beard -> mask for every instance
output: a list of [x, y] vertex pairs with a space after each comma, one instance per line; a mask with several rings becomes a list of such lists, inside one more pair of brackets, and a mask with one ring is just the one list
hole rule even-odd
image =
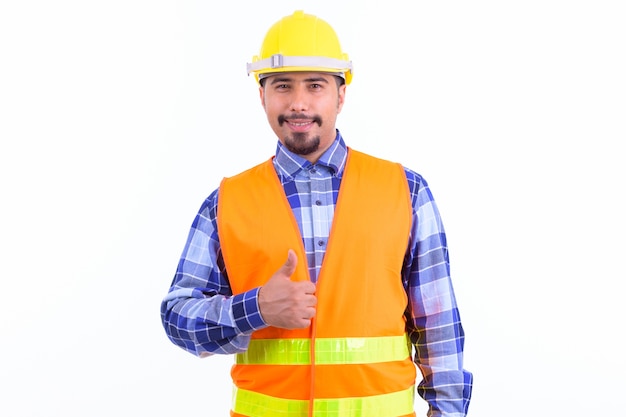
[[316, 136], [309, 138], [308, 133], [295, 133], [290, 137], [284, 137], [284, 144], [287, 149], [293, 153], [298, 155], [305, 156], [311, 154], [315, 152], [319, 149], [320, 141], [320, 136]]
[[[302, 156], [310, 155], [319, 149], [321, 139], [319, 135], [317, 136], [309, 137], [308, 132], [296, 132], [291, 135], [283, 138], [283, 142], [286, 148], [293, 153]], [[278, 118], [279, 125], [281, 126], [290, 119], [296, 119], [301, 120], [306, 119], [311, 120], [319, 126], [323, 124], [320, 116], [315, 115], [311, 117], [307, 117], [302, 115], [293, 114], [289, 116], [280, 115]]]

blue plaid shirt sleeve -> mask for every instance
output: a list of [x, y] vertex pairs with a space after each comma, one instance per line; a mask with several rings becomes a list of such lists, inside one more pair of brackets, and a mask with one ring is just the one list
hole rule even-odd
[[246, 351], [251, 333], [267, 326], [261, 317], [257, 301], [258, 288], [233, 296], [227, 278], [221, 253], [216, 223], [217, 189], [204, 201], [193, 222], [171, 286], [161, 305], [161, 319], [167, 335], [173, 343], [195, 355], [202, 356], [213, 354], [230, 354]]
[[405, 168], [414, 208], [411, 238], [404, 265], [403, 278], [409, 299], [409, 305], [407, 311], [407, 328], [410, 339], [415, 347], [415, 362], [422, 374], [423, 379], [418, 386], [418, 393], [429, 405], [429, 416], [463, 417], [467, 414], [472, 389], [473, 377], [471, 373], [463, 369], [464, 334], [450, 276], [450, 268], [446, 236], [439, 212], [427, 182], [418, 174]]

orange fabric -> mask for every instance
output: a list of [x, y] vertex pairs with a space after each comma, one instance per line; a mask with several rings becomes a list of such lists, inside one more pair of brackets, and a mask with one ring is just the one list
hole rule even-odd
[[[244, 366], [233, 366], [231, 375], [238, 388], [260, 392], [271, 396], [290, 399], [305, 400], [309, 399], [309, 391], [310, 371], [309, 366], [281, 365], [280, 372], [268, 371], [268, 365], [248, 365]], [[299, 389], [295, 389], [293, 381], [299, 381]], [[285, 378], [285, 374], [289, 374], [290, 378]], [[258, 386], [264, 387], [259, 391]]]
[[[329, 241], [317, 285], [317, 312], [311, 328], [294, 330], [268, 328], [253, 333], [252, 338], [274, 339], [279, 338], [375, 337], [403, 335], [405, 331], [406, 294], [401, 281], [401, 270], [409, 236], [412, 208], [403, 167], [350, 149], [339, 194]], [[232, 178], [224, 179], [220, 187], [218, 214], [218, 228], [222, 251], [233, 293], [237, 294], [263, 285], [285, 261], [288, 249], [293, 249], [298, 257], [298, 265], [292, 280], [309, 279], [305, 253], [299, 228], [270, 160]], [[297, 399], [356, 397], [393, 392], [408, 388], [415, 382], [415, 366], [408, 356], [405, 361], [358, 365], [319, 365], [315, 366], [279, 365], [234, 365], [231, 375], [236, 386], [276, 397]]]
[[[293, 249], [298, 257], [298, 263], [292, 281], [309, 280], [304, 247], [298, 232], [298, 226], [270, 159], [264, 163], [229, 179], [224, 179], [219, 189], [218, 208], [218, 229], [223, 257], [227, 268], [230, 284], [234, 295], [262, 285], [286, 262], [288, 249]], [[254, 333], [254, 338], [311, 337], [310, 329], [291, 331], [270, 327]]]
[[[411, 358], [407, 358], [404, 362], [375, 363], [364, 365], [317, 365], [315, 371], [316, 379], [325, 382], [316, 387], [316, 395], [320, 398], [338, 398], [376, 395], [382, 393], [399, 391], [408, 387], [414, 382], [414, 376], [404, 371], [413, 366]], [[238, 388], [249, 390], [257, 390], [256, 385], [263, 387], [262, 393], [276, 397], [303, 400], [309, 399], [309, 390], [294, 390], [291, 384], [295, 381], [303, 381], [299, 383], [307, 387], [310, 376], [309, 366], [280, 365], [280, 372], [267, 372], [267, 365], [247, 365], [245, 366], [234, 366], [232, 372], [232, 378], [238, 382]], [[395, 376], [391, 379], [387, 378], [388, 373]], [[368, 384], [356, 383], [365, 381], [371, 380]], [[254, 375], [254, 379], [249, 379], [247, 375]], [[290, 378], [285, 378], [285, 374], [289, 374]]]
[[368, 396], [404, 390], [415, 382], [415, 374], [406, 370], [414, 368], [412, 360], [408, 358], [402, 362], [396, 362], [376, 363], [360, 365], [324, 365], [316, 366], [315, 371], [316, 380], [320, 382], [315, 387], [316, 398], [342, 398]]

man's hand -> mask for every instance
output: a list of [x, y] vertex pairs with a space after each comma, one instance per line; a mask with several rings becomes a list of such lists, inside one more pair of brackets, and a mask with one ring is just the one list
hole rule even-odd
[[272, 326], [287, 329], [304, 328], [310, 326], [311, 320], [315, 315], [317, 300], [315, 296], [316, 285], [309, 281], [291, 281], [290, 277], [295, 271], [298, 259], [294, 251], [290, 249], [285, 263], [269, 280], [259, 291], [259, 306], [261, 314], [266, 323]]

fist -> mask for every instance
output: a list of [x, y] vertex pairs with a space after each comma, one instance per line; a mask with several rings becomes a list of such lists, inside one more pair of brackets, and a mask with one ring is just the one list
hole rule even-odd
[[279, 268], [259, 291], [259, 304], [260, 312], [265, 322], [271, 326], [288, 329], [304, 328], [310, 326], [311, 320], [315, 315], [317, 299], [315, 295], [316, 285], [309, 281], [292, 281], [291, 276], [295, 271], [298, 260], [294, 251], [290, 249], [285, 263]]

